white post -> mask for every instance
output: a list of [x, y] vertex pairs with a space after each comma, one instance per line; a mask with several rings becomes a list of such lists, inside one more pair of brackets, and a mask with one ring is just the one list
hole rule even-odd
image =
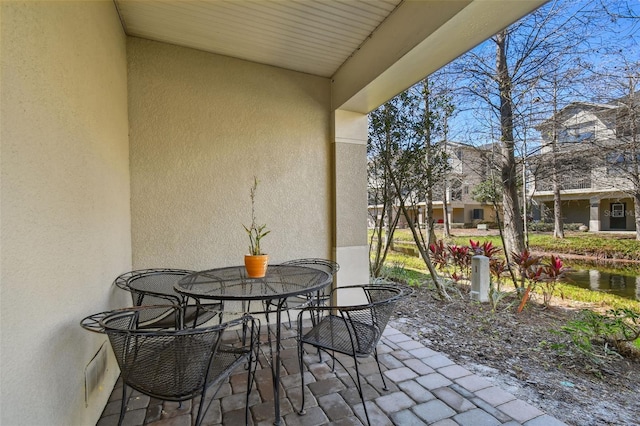
[[489, 302], [490, 272], [489, 265], [489, 257], [478, 255], [472, 257], [471, 284], [471, 298], [480, 302]]
[[590, 197], [590, 211], [589, 232], [596, 232], [601, 230], [600, 211], [600, 202], [599, 198], [595, 197]]

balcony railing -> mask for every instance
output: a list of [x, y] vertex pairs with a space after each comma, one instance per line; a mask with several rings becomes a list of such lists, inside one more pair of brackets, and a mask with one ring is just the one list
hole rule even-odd
[[[562, 179], [560, 182], [560, 186], [561, 190], [588, 189], [592, 188], [592, 180], [588, 177], [577, 179]], [[536, 191], [553, 191], [553, 185], [550, 180], [545, 180], [536, 182]]]

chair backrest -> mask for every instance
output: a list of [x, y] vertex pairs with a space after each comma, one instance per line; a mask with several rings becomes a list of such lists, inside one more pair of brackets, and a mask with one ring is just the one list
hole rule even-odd
[[130, 292], [134, 306], [166, 304], [169, 303], [180, 303], [179, 295], [174, 291], [174, 285], [184, 276], [194, 273], [194, 271], [179, 269], [158, 269], [151, 269], [137, 270], [125, 273], [117, 277], [114, 282], [116, 286]]
[[[117, 310], [105, 315], [99, 322], [108, 336], [121, 371], [122, 378], [126, 385], [147, 395], [164, 400], [182, 401], [200, 394], [223, 373], [235, 366], [236, 359], [218, 360], [216, 355], [224, 332], [230, 327], [248, 321], [250, 317], [244, 317], [234, 321], [203, 328], [173, 329], [153, 329], [150, 323], [141, 324], [148, 318], [152, 318], [178, 307], [166, 306], [144, 306]], [[178, 312], [173, 312], [174, 317]]]
[[356, 352], [361, 355], [367, 355], [372, 353], [385, 329], [396, 304], [398, 300], [409, 295], [413, 292], [402, 286], [391, 284], [371, 284], [356, 286], [337, 287], [336, 291], [352, 291], [360, 288], [364, 293], [368, 302], [363, 304], [335, 307], [341, 316], [349, 323], [357, 345]]
[[325, 259], [317, 258], [305, 258], [303, 259], [296, 259], [288, 261], [282, 263], [283, 265], [287, 265], [304, 266], [312, 268], [319, 269], [328, 273], [333, 277], [338, 272], [340, 268], [339, 264], [333, 261]]

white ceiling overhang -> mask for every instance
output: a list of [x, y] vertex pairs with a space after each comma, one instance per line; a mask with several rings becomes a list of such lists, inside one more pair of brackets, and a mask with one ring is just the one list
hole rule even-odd
[[526, 14], [543, 4], [546, 0], [276, 0], [208, 0], [204, 1], [182, 0], [114, 0], [125, 30], [128, 35], [179, 45], [328, 78], [333, 80], [332, 96], [334, 108], [367, 113], [408, 87], [428, 75]]

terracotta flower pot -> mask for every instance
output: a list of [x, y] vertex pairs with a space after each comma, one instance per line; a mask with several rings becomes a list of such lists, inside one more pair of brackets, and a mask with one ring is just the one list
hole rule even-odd
[[268, 255], [264, 254], [262, 255], [245, 255], [244, 261], [248, 277], [253, 278], [261, 278], [265, 276], [268, 264]]

